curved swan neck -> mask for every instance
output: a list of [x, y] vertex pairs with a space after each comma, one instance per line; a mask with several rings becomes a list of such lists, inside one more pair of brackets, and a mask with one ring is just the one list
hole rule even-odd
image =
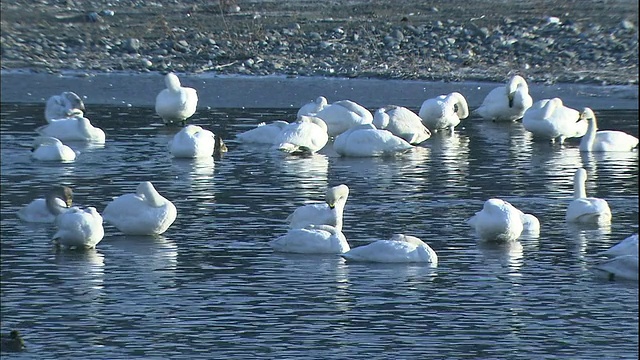
[[165, 76], [165, 84], [167, 88], [168, 89], [173, 92], [176, 92], [180, 90], [181, 86], [181, 84], [179, 78], [174, 73], [170, 73]]
[[586, 195], [585, 183], [587, 174], [585, 169], [581, 168], [576, 171], [576, 173], [574, 177], [574, 199], [584, 198], [588, 197]]
[[[72, 190], [65, 186], [56, 186], [53, 190], [48, 193], [45, 198], [45, 203], [47, 208], [52, 215], [57, 216], [66, 211], [72, 204]], [[61, 205], [61, 202], [66, 205]]]
[[469, 114], [468, 105], [463, 95], [457, 92], [453, 92], [448, 95], [446, 99], [454, 102], [454, 107], [456, 107], [455, 112], [461, 120], [462, 119], [467, 118]]
[[585, 118], [588, 123], [587, 131], [581, 140], [580, 145], [580, 150], [585, 151], [591, 151], [593, 144], [595, 140], [597, 129], [597, 122], [594, 112], [589, 108], [585, 108], [581, 114], [580, 122]]
[[161, 196], [149, 181], [140, 183], [137, 189], [137, 195], [143, 195], [146, 200], [150, 206], [156, 207], [160, 207], [164, 205], [165, 201], [164, 197]]

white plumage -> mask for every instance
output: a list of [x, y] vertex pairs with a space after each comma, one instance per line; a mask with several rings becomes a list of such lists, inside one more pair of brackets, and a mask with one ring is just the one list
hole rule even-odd
[[423, 125], [422, 120], [419, 116], [410, 110], [404, 107], [392, 105], [388, 105], [377, 110], [374, 114], [373, 119], [373, 123], [378, 129], [387, 130], [411, 144], [416, 145], [421, 143], [431, 137], [431, 132]]
[[323, 96], [319, 96], [319, 97], [312, 101], [304, 105], [298, 110], [297, 114], [297, 118], [304, 116], [314, 116], [324, 108], [328, 105], [327, 99]]
[[309, 225], [330, 225], [335, 227], [338, 231], [342, 231], [344, 209], [349, 195], [349, 189], [347, 185], [343, 184], [326, 189], [325, 197], [325, 202], [308, 204], [299, 207], [292, 213], [288, 216], [286, 220], [289, 224], [289, 228], [303, 228]]
[[63, 92], [63, 94], [51, 96], [47, 101], [45, 108], [45, 118], [48, 124], [52, 120], [75, 116], [82, 116], [85, 109], [84, 103], [80, 97], [73, 92]]
[[553, 142], [557, 141], [562, 145], [566, 138], [581, 137], [586, 133], [588, 125], [586, 120], [582, 119], [581, 115], [577, 110], [564, 106], [561, 98], [554, 98], [552, 99], [543, 99], [533, 104], [524, 114], [522, 122], [525, 129], [532, 133], [535, 137], [550, 140]]
[[327, 105], [315, 115], [321, 119], [327, 124], [327, 132], [330, 137], [336, 136], [355, 126], [363, 124], [371, 124], [373, 119], [371, 112], [362, 106], [350, 100], [341, 100]]
[[184, 124], [185, 121], [195, 113], [198, 101], [197, 90], [187, 87], [182, 87], [179, 78], [173, 73], [168, 73], [165, 77], [165, 81], [166, 89], [162, 90], [156, 97], [155, 108], [156, 112], [163, 120], [165, 124], [180, 123]]
[[285, 126], [273, 144], [273, 148], [287, 153], [296, 154], [309, 154], [314, 153], [322, 149], [328, 141], [327, 126], [323, 120], [314, 116], [301, 116], [298, 120]]
[[392, 134], [390, 131], [377, 129], [373, 124], [365, 124], [353, 127], [336, 137], [333, 144], [334, 149], [340, 156], [363, 157], [370, 157], [390, 155], [412, 149], [414, 147], [403, 139]]
[[580, 168], [575, 172], [574, 179], [574, 198], [568, 206], [566, 214], [566, 221], [571, 222], [575, 222], [587, 224], [605, 225], [610, 223], [612, 216], [609, 206], [606, 200], [592, 197], [587, 197], [586, 193], [585, 184], [587, 177], [587, 173], [584, 168]]
[[159, 194], [150, 181], [140, 182], [135, 194], [125, 194], [118, 197], [111, 201], [103, 211], [103, 217], [106, 222], [112, 225], [125, 234], [130, 235], [158, 235], [164, 233], [176, 219], [177, 215], [177, 211], [174, 204]]
[[90, 142], [104, 145], [106, 137], [104, 132], [101, 128], [94, 127], [88, 119], [82, 116], [74, 116], [65, 118], [51, 120], [48, 124], [37, 128], [36, 132], [43, 136], [54, 137], [63, 142], [68, 141], [77, 141]]
[[169, 148], [170, 152], [174, 157], [185, 158], [212, 157], [217, 147], [220, 147], [222, 143], [216, 137], [214, 133], [199, 126], [195, 125], [187, 125], [178, 132], [169, 143]]
[[633, 234], [623, 240], [617, 244], [602, 252], [599, 254], [602, 255], [612, 257], [627, 255], [631, 255], [638, 254], [638, 234]]
[[463, 95], [457, 92], [453, 92], [447, 95], [441, 95], [435, 98], [428, 99], [423, 102], [419, 111], [419, 116], [422, 120], [422, 122], [429, 130], [434, 132], [443, 129], [451, 131], [460, 123], [461, 119], [467, 118], [469, 114], [468, 104]]
[[284, 129], [289, 124], [285, 121], [278, 120], [268, 124], [263, 122], [258, 124], [256, 128], [246, 131], [236, 135], [237, 140], [243, 143], [266, 144], [272, 145], [277, 140]]
[[[27, 222], [44, 223], [52, 223], [55, 221], [57, 214], [63, 212], [72, 205], [73, 193], [70, 188], [63, 186], [56, 186], [46, 194], [44, 198], [35, 199], [26, 205], [17, 212], [17, 216], [22, 220]], [[53, 207], [53, 211], [49, 210]]]
[[522, 218], [522, 212], [506, 201], [499, 199], [490, 199], [484, 202], [482, 210], [478, 212], [468, 220], [468, 224], [475, 229], [476, 233], [482, 241], [487, 241], [507, 242], [516, 240], [520, 236], [524, 229]]
[[598, 131], [596, 117], [592, 110], [588, 107], [583, 109], [582, 116], [588, 121], [588, 128], [586, 133], [582, 138], [580, 144], [580, 152], [626, 151], [630, 151], [638, 145], [639, 139], [633, 136], [621, 131], [605, 130], [607, 131]]
[[507, 82], [506, 86], [496, 87], [488, 93], [480, 107], [475, 110], [475, 113], [486, 120], [499, 121], [514, 121], [523, 117], [525, 111], [532, 106], [533, 102], [532, 97], [529, 95], [527, 81], [519, 75], [515, 75]]
[[54, 137], [44, 136], [39, 136], [34, 141], [31, 155], [34, 159], [42, 161], [61, 161], [65, 162], [74, 161], [76, 157], [76, 152], [72, 150], [69, 146], [65, 145], [58, 139]]
[[103, 220], [101, 216], [94, 207], [90, 207], [83, 209], [76, 207], [72, 207], [57, 216], [55, 222], [57, 227], [57, 231], [53, 237], [53, 241], [60, 245], [72, 248], [93, 248], [104, 238]]
[[432, 248], [417, 237], [400, 234], [396, 234], [388, 240], [379, 240], [366, 245], [354, 248], [340, 255], [350, 261], [374, 262], [385, 263], [427, 263], [434, 267], [437, 266], [438, 260], [437, 254]]
[[330, 225], [309, 225], [304, 228], [290, 229], [288, 233], [275, 239], [270, 242], [271, 247], [277, 251], [284, 252], [308, 254], [340, 254], [350, 250], [350, 248], [344, 235], [341, 231]]

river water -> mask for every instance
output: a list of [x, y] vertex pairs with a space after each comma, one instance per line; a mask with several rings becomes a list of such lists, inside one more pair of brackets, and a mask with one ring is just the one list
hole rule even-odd
[[[437, 134], [413, 152], [393, 158], [350, 159], [337, 157], [329, 145], [314, 157], [290, 157], [255, 146], [240, 145], [233, 140], [235, 134], [255, 127], [260, 121], [292, 120], [296, 110], [268, 109], [201, 110], [190, 120], [225, 138], [229, 151], [220, 160], [198, 161], [171, 159], [166, 144], [177, 130], [163, 127], [151, 108], [93, 106], [87, 116], [108, 135], [104, 147], [69, 144], [80, 153], [75, 162], [50, 164], [32, 161], [24, 144], [31, 144], [36, 126], [43, 125], [42, 105], [1, 104], [1, 325], [3, 333], [15, 328], [22, 332], [29, 350], [15, 358], [88, 358], [325, 359], [489, 358], [638, 359], [638, 287], [635, 283], [598, 280], [591, 271], [599, 252], [638, 231], [638, 152], [581, 156], [576, 138], [561, 146], [533, 141], [520, 123], [502, 124], [466, 119], [452, 136]], [[127, 237], [105, 224], [105, 238], [92, 251], [56, 251], [49, 241], [55, 229], [50, 225], [22, 223], [14, 213], [36, 197], [42, 197], [54, 182], [73, 186], [75, 203], [103, 210], [112, 197], [134, 191], [139, 182], [147, 180], [176, 205], [179, 217], [164, 235], [155, 237]], [[308, 200], [322, 201], [325, 188], [343, 183], [351, 188], [344, 215], [344, 232], [352, 247], [399, 232], [420, 237], [439, 254], [439, 267], [347, 263], [338, 256], [274, 254], [267, 242], [286, 232], [285, 217]], [[540, 236], [524, 236], [509, 246], [481, 246], [465, 222], [490, 197], [500, 197], [541, 219]], [[574, 171], [581, 166], [588, 170], [587, 195], [606, 198], [613, 212], [612, 226], [600, 229], [568, 226], [563, 219], [571, 197]], [[634, 111], [596, 111], [601, 129], [620, 129], [638, 137], [638, 112]]]

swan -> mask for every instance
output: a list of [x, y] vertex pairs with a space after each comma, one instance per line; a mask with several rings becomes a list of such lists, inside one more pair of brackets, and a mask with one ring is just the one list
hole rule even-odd
[[566, 138], [579, 137], [583, 136], [587, 131], [588, 123], [577, 110], [564, 106], [561, 98], [554, 98], [552, 99], [544, 99], [535, 103], [524, 113], [522, 123], [524, 128], [535, 136], [543, 139], [547, 139], [553, 142], [557, 140], [559, 144], [563, 144]]
[[328, 141], [327, 126], [325, 122], [318, 117], [312, 116], [301, 116], [298, 120], [286, 126], [275, 140], [273, 144], [273, 148], [291, 154], [312, 154], [322, 149]]
[[47, 101], [45, 107], [45, 118], [48, 124], [55, 119], [59, 119], [74, 116], [83, 116], [85, 109], [84, 103], [80, 97], [73, 92], [68, 91], [61, 94], [51, 96]]
[[221, 139], [212, 132], [196, 125], [187, 125], [178, 132], [169, 143], [169, 151], [174, 157], [185, 158], [212, 157], [216, 153], [218, 154], [227, 151], [227, 147]]
[[617, 244], [602, 252], [599, 254], [602, 255], [612, 257], [628, 255], [638, 254], [638, 234], [634, 234], [626, 238]]
[[638, 145], [639, 139], [622, 131], [614, 131], [610, 130], [602, 131], [597, 131], [597, 123], [596, 116], [590, 108], [585, 107], [581, 115], [588, 120], [588, 128], [586, 133], [582, 138], [580, 144], [580, 151], [584, 152], [625, 151], [630, 151]]
[[422, 120], [422, 123], [430, 130], [435, 132], [441, 129], [447, 129], [451, 131], [459, 124], [461, 120], [468, 117], [469, 111], [467, 102], [463, 95], [457, 92], [453, 92], [447, 95], [441, 95], [435, 98], [428, 99], [423, 102], [419, 111], [419, 116]]
[[538, 234], [540, 230], [540, 223], [536, 216], [532, 215], [533, 214], [524, 213], [516, 208], [519, 211], [521, 220], [523, 224], [523, 232], [529, 233], [532, 234]]
[[373, 124], [364, 124], [352, 128], [339, 135], [335, 138], [333, 146], [335, 151], [341, 156], [364, 157], [370, 157], [390, 155], [399, 152], [406, 151], [414, 147], [403, 139], [392, 134], [390, 131], [377, 129]]
[[136, 193], [132, 194], [125, 194], [115, 198], [107, 205], [102, 214], [104, 221], [114, 226], [123, 233], [127, 235], [158, 235], [164, 233], [176, 219], [177, 215], [177, 211], [174, 204], [159, 194], [150, 181], [144, 181], [137, 186]]
[[410, 110], [404, 107], [392, 105], [388, 105], [377, 110], [374, 114], [372, 123], [379, 129], [387, 130], [411, 144], [416, 145], [423, 142], [431, 137], [431, 132], [423, 125], [420, 117]]
[[168, 73], [164, 78], [166, 89], [162, 90], [156, 97], [155, 108], [156, 113], [162, 118], [165, 124], [170, 124], [177, 123], [184, 124], [188, 118], [192, 116], [196, 110], [198, 101], [197, 90], [187, 87], [182, 87], [178, 76], [173, 73]]
[[304, 228], [289, 229], [288, 233], [271, 241], [270, 245], [275, 251], [306, 254], [340, 254], [350, 250], [350, 247], [343, 233], [334, 227], [329, 225], [309, 225]]
[[0, 338], [0, 351], [5, 352], [20, 352], [26, 349], [25, 343], [20, 334], [18, 330], [11, 330], [8, 336], [3, 334]]
[[611, 281], [616, 280], [625, 280], [638, 281], [638, 254], [621, 255], [611, 258], [595, 265], [593, 268], [597, 275], [605, 277]]
[[372, 123], [373, 116], [369, 110], [358, 104], [350, 100], [340, 100], [326, 106], [315, 115], [323, 120], [326, 124], [328, 129], [327, 132], [330, 137], [334, 137], [357, 125]]
[[603, 225], [610, 223], [612, 215], [607, 201], [603, 199], [586, 196], [585, 184], [587, 177], [587, 173], [584, 168], [580, 168], [575, 172], [574, 179], [574, 198], [569, 205], [566, 212], [566, 221], [570, 222], [574, 222]]
[[54, 137], [44, 136], [39, 136], [34, 141], [31, 154], [32, 158], [42, 161], [63, 161], [65, 162], [74, 161], [76, 157], [76, 152], [72, 150], [69, 146], [65, 145], [58, 139]]
[[499, 86], [490, 91], [483, 101], [480, 107], [473, 112], [486, 120], [499, 121], [514, 121], [522, 118], [526, 110], [532, 106], [533, 102], [532, 98], [529, 94], [528, 86], [526, 80], [519, 75], [515, 75], [507, 82], [506, 86]]
[[490, 241], [506, 242], [515, 240], [520, 236], [524, 229], [521, 214], [523, 213], [509, 203], [503, 200], [494, 198], [485, 201], [482, 210], [478, 212], [468, 220], [468, 224], [474, 228], [481, 240]]
[[68, 248], [93, 248], [104, 238], [103, 219], [94, 207], [90, 207], [83, 209], [76, 207], [62, 207], [56, 197], [48, 196], [46, 199], [46, 205], [49, 210], [55, 217], [55, 223], [57, 230], [52, 239], [54, 243], [59, 246], [65, 246]]
[[297, 114], [297, 118], [300, 118], [302, 116], [314, 116], [324, 108], [328, 105], [327, 99], [323, 96], [319, 96], [319, 97], [312, 101], [304, 105], [298, 110]]
[[428, 263], [435, 268], [438, 262], [438, 258], [436, 252], [432, 248], [417, 237], [400, 234], [395, 234], [388, 240], [378, 240], [366, 245], [354, 248], [340, 255], [349, 261], [375, 262], [384, 263], [412, 263], [416, 262], [423, 263]]
[[[72, 205], [73, 195], [71, 188], [64, 186], [55, 186], [42, 198], [35, 199], [18, 211], [17, 216], [22, 220], [27, 222], [44, 223], [53, 223], [56, 218], [56, 214], [64, 211]], [[52, 206], [60, 208], [54, 212], [50, 211], [49, 206]], [[48, 202], [50, 205], [46, 206]]]
[[263, 122], [257, 125], [257, 127], [247, 131], [241, 133], [236, 135], [236, 139], [240, 142], [245, 143], [268, 144], [272, 145], [279, 136], [283, 130], [290, 123], [280, 120], [278, 120], [271, 123], [267, 124]]
[[286, 220], [289, 224], [289, 228], [303, 228], [309, 225], [330, 225], [335, 227], [338, 231], [342, 231], [343, 221], [343, 214], [349, 193], [348, 185], [342, 184], [327, 189], [325, 195], [325, 202], [319, 203], [313, 203], [301, 206], [288, 216]]
[[82, 141], [100, 144], [104, 144], [106, 137], [104, 132], [101, 128], [94, 127], [88, 119], [82, 116], [75, 116], [64, 118], [51, 120], [49, 124], [41, 126], [36, 129], [36, 132], [42, 136], [54, 137], [62, 141]]

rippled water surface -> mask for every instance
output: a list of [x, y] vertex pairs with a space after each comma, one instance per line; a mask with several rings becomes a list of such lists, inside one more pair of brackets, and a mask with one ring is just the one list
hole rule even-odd
[[[563, 147], [533, 141], [520, 123], [504, 124], [466, 120], [453, 136], [438, 134], [411, 153], [386, 159], [351, 159], [336, 157], [329, 144], [320, 154], [305, 158], [289, 157], [254, 146], [242, 146], [233, 140], [235, 134], [276, 119], [292, 120], [293, 110], [200, 110], [192, 120], [224, 137], [230, 150], [220, 159], [199, 162], [171, 159], [165, 145], [177, 130], [161, 127], [151, 108], [90, 107], [87, 116], [108, 135], [105, 147], [69, 144], [81, 153], [73, 164], [46, 164], [33, 161], [24, 145], [32, 142], [35, 127], [43, 124], [43, 106], [1, 105], [1, 330], [21, 329], [29, 350], [21, 358], [294, 358], [335, 359], [480, 358], [638, 359], [638, 284], [598, 280], [590, 270], [598, 253], [638, 230], [638, 152], [581, 156], [574, 138]], [[107, 224], [105, 237], [92, 252], [55, 251], [49, 241], [54, 231], [51, 225], [21, 223], [14, 212], [36, 197], [42, 197], [54, 182], [73, 186], [75, 203], [103, 210], [111, 198], [132, 191], [143, 180], [152, 181], [160, 193], [175, 202], [179, 218], [165, 234], [156, 238], [124, 236]], [[285, 217], [305, 201], [322, 200], [326, 187], [346, 183], [351, 189], [344, 216], [344, 232], [352, 247], [399, 232], [415, 235], [429, 243], [439, 256], [439, 266], [348, 264], [338, 256], [291, 255], [273, 252], [267, 242], [286, 232]], [[522, 210], [537, 215], [542, 225], [540, 237], [524, 237], [510, 246], [482, 247], [465, 221], [490, 197], [504, 198]], [[573, 173], [582, 165], [588, 170], [587, 194], [607, 199], [615, 217], [609, 229], [572, 228], [564, 222], [565, 209], [571, 197]], [[619, 129], [638, 136], [638, 111], [597, 113], [601, 129]]]

